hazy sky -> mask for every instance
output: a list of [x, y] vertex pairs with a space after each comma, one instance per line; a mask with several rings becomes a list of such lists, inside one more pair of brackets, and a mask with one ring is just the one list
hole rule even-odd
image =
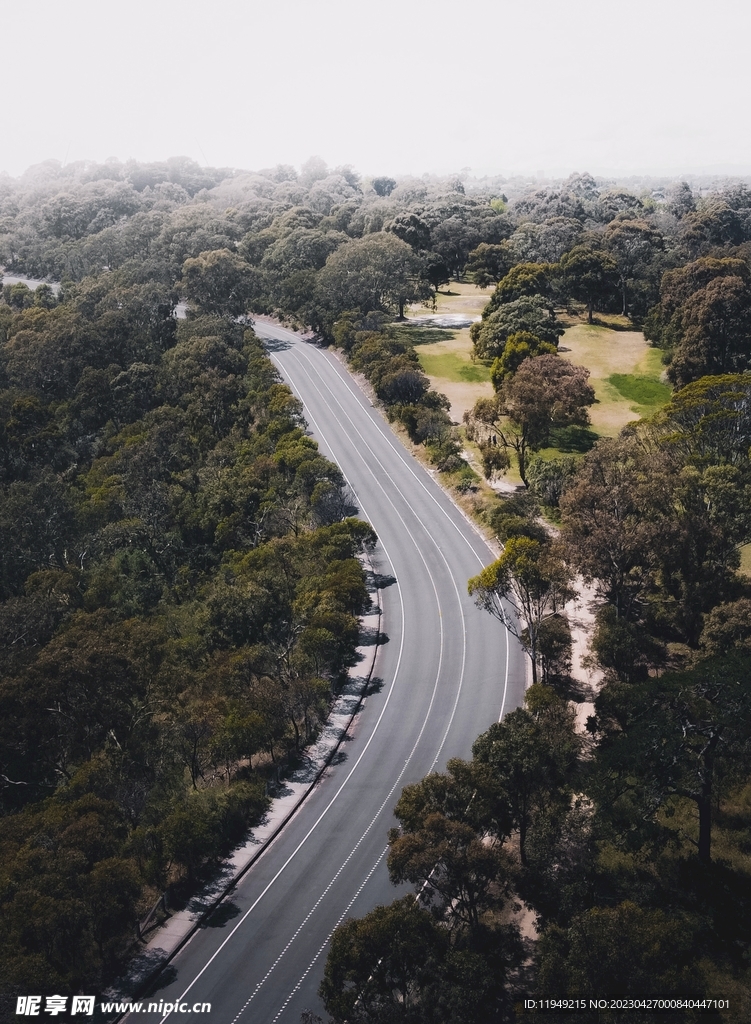
[[315, 153], [332, 165], [350, 163], [364, 174], [446, 172], [468, 167], [476, 173], [543, 172], [550, 176], [585, 170], [597, 173], [751, 172], [751, 67], [748, 54], [751, 7], [747, 0], [466, 0], [462, 3], [443, 0], [193, 0], [0, 0], [3, 51], [0, 66], [4, 98], [0, 145], [0, 169], [14, 175], [42, 159], [157, 159], [186, 154], [203, 163], [258, 169], [281, 162], [298, 165]]

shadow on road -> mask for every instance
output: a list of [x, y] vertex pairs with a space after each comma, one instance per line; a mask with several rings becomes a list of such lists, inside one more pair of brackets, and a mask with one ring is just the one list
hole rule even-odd
[[270, 338], [259, 335], [263, 344], [267, 351], [272, 352], [276, 352], [287, 351], [292, 347], [292, 343], [285, 339]]
[[223, 901], [201, 926], [204, 928], [224, 928], [226, 924], [240, 915], [241, 911], [239, 907], [230, 901]]
[[393, 575], [387, 574], [379, 574], [374, 572], [372, 575], [372, 579], [377, 589], [382, 590], [397, 583], [396, 579]]

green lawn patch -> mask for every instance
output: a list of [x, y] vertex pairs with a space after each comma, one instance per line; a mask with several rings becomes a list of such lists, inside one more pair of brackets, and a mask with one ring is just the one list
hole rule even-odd
[[609, 376], [607, 380], [623, 397], [639, 405], [646, 406], [659, 407], [667, 403], [671, 395], [671, 387], [651, 377], [628, 374], [616, 373]]
[[478, 362], [474, 363], [453, 352], [434, 354], [423, 353], [418, 351], [419, 360], [424, 370], [429, 376], [456, 382], [483, 383], [490, 380], [490, 372], [488, 367]]

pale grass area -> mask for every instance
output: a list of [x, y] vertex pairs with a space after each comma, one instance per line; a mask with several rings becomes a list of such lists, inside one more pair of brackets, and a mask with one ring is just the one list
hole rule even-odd
[[439, 314], [456, 313], [465, 313], [471, 315], [480, 315], [494, 291], [493, 287], [481, 289], [470, 283], [452, 281], [449, 285], [444, 285], [442, 290], [436, 296], [436, 310], [417, 303], [409, 307], [406, 312], [407, 317], [422, 317], [431, 312]]
[[462, 422], [465, 410], [471, 409], [479, 397], [493, 397], [494, 392], [492, 386], [489, 382], [483, 383], [458, 383], [439, 378], [430, 378], [434, 389], [446, 395], [451, 404], [449, 413], [453, 422], [458, 424]]
[[[472, 345], [468, 327], [454, 332], [454, 336], [450, 339], [432, 344], [418, 346], [417, 351], [421, 361], [425, 358], [424, 366], [434, 389], [447, 396], [451, 404], [450, 415], [454, 422], [461, 423], [465, 411], [473, 407], [479, 397], [493, 397], [493, 388], [489, 381], [469, 381], [460, 379], [462, 363], [471, 368], [473, 364], [471, 358]], [[435, 314], [463, 313], [472, 316], [480, 315], [493, 292], [493, 288], [478, 289], [474, 284], [452, 282], [437, 294]], [[413, 305], [407, 311], [407, 317], [425, 317], [426, 307], [419, 305]]]
[[[613, 374], [631, 374], [659, 380], [663, 370], [659, 351], [650, 347], [640, 331], [616, 330], [605, 326], [577, 323], [567, 329], [560, 342], [561, 355], [572, 362], [589, 368], [597, 401], [590, 411], [592, 427], [599, 435], [614, 436], [629, 422], [653, 414], [654, 408], [639, 405], [622, 395], [607, 379]], [[432, 344], [418, 345], [417, 352], [434, 388], [447, 396], [451, 404], [450, 414], [453, 421], [460, 423], [466, 410], [471, 409], [479, 397], [492, 397], [493, 389], [489, 381], [461, 379], [466, 375], [470, 377], [473, 366], [478, 372], [482, 364], [473, 364], [471, 357], [472, 345], [468, 327], [454, 332], [452, 338]], [[447, 290], [437, 295], [436, 313], [453, 313], [480, 314], [493, 292], [492, 288], [478, 289], [472, 284], [452, 282]], [[408, 311], [408, 316], [419, 317], [425, 315], [425, 306], [414, 305]]]
[[470, 355], [472, 344], [470, 336], [470, 328], [462, 328], [452, 332], [454, 336], [449, 339], [429, 344], [418, 344], [417, 351], [419, 356], [428, 355], [454, 354], [459, 356], [469, 364], [471, 360]]
[[649, 346], [641, 332], [616, 330], [596, 325], [577, 324], [566, 330], [560, 341], [560, 352], [563, 357], [590, 370], [590, 383], [594, 387], [597, 403], [589, 409], [592, 427], [599, 435], [614, 436], [628, 423], [652, 413], [654, 409], [640, 406], [625, 397], [606, 379], [613, 374], [632, 374], [659, 380], [663, 369], [659, 351]]
[[489, 379], [481, 380], [462, 379], [463, 374], [481, 376], [488, 376], [487, 368], [481, 363], [473, 363], [471, 356], [472, 344], [468, 327], [454, 332], [452, 338], [431, 344], [422, 344], [417, 347], [417, 353], [424, 370], [428, 375], [434, 389], [447, 396], [451, 404], [450, 415], [454, 422], [461, 423], [465, 410], [472, 408], [479, 397], [493, 397], [493, 389]]

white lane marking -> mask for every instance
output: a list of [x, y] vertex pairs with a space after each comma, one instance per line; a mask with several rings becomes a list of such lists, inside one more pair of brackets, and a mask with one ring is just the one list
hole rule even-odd
[[[415, 471], [402, 446], [395, 443], [392, 432], [385, 428], [380, 418], [365, 401], [362, 391], [354, 382], [349, 372], [344, 369], [335, 357], [322, 353], [327, 362], [353, 399], [414, 478], [440, 510], [467, 545], [481, 566], [485, 564], [466, 535], [441, 503]], [[502, 720], [507, 698], [509, 677], [509, 632], [506, 626], [506, 661], [503, 694], [498, 721]], [[302, 352], [310, 365], [314, 365], [306, 343], [300, 343], [298, 338], [293, 350]], [[493, 554], [486, 540], [473, 524], [469, 523], [479, 538], [489, 551]], [[327, 386], [327, 390], [333, 395], [332, 389]], [[506, 612], [498, 601], [501, 610]], [[337, 397], [338, 405], [343, 408]]]
[[[273, 1019], [271, 1024], [276, 1024], [292, 999], [299, 989], [330, 941], [335, 931], [343, 921], [388, 850], [387, 846], [366, 876], [334, 926], [319, 949], [306, 970], [287, 997], [284, 1003]], [[231, 1023], [235, 1024], [240, 1014]]]
[[[439, 759], [454, 720], [462, 690], [466, 663], [467, 639], [466, 618], [455, 576], [440, 546], [427, 530], [414, 511], [410, 509], [443, 561], [454, 590], [461, 619], [463, 640], [460, 679], [451, 713], [442, 738], [428, 773], [432, 773]], [[356, 434], [399, 493], [402, 494], [397, 483], [380, 460], [349, 414], [331, 389], [314, 363], [306, 358], [306, 361], [339, 407], [342, 413], [348, 420]], [[301, 366], [302, 371], [323, 402], [326, 398], [305, 368]], [[348, 439], [354, 451], [366, 467], [370, 468], [360, 449], [348, 435]], [[299, 356], [300, 352], [294, 348], [293, 353]], [[406, 527], [403, 518], [399, 516], [401, 523]]]
[[[299, 851], [333, 805], [362, 760], [376, 733], [392, 694], [400, 665], [404, 646], [404, 607], [402, 593], [397, 579], [402, 615], [403, 627], [398, 660], [390, 690], [373, 731], [355, 764], [330, 802], [302, 840], [230, 933], [176, 1001], [180, 1003], [224, 948]], [[425, 730], [435, 699], [442, 666], [444, 642], [443, 617], [440, 612], [441, 605], [435, 581], [417, 541], [386, 491], [366, 462], [365, 464], [402, 524], [406, 534], [410, 537], [431, 581], [439, 611], [440, 638], [439, 661], [430, 702], [419, 733], [407, 759], [392, 787], [373, 819], [339, 869], [327, 888], [331, 887], [368, 834], [399, 784], [415, 752]], [[300, 927], [265, 977], [257, 986], [256, 991], [259, 989], [301, 930]], [[319, 434], [332, 452], [334, 452], [312, 415], [308, 412], [309, 417]], [[464, 645], [466, 651], [466, 628], [462, 614]], [[389, 562], [396, 573], [393, 563], [385, 547], [381, 542]], [[170, 1014], [165, 1014], [159, 1024], [164, 1024]], [[317, 907], [323, 897], [321, 897], [313, 909]], [[366, 515], [366, 509], [360, 505]]]
[[[442, 558], [453, 585], [463, 624], [463, 648], [461, 677], [450, 718], [437, 752], [428, 774], [432, 773], [437, 763], [451, 727], [456, 711], [462, 688], [466, 656], [466, 626], [463, 607], [454, 575], [442, 550], [432, 537], [428, 534]], [[387, 477], [393, 484], [397, 492], [401, 493], [396, 482], [366, 440], [351, 417], [327, 383], [318, 369], [312, 361], [306, 360], [321, 382], [349, 421], [354, 431], [363, 443]], [[272, 1024], [276, 1023], [294, 996], [299, 990], [333, 935], [333, 929], [289, 994], [282, 1006], [273, 1019]], [[233, 1020], [231, 1024], [237, 1024], [238, 1019], [250, 1003], [257, 992], [281, 959], [302, 927], [302, 924], [282, 953], [238, 1014]], [[509, 657], [508, 631], [506, 637], [506, 669], [504, 687], [504, 695], [499, 722], [502, 716], [506, 697], [508, 679]], [[335, 928], [343, 921], [346, 914], [363, 888], [368, 879], [366, 878], [350, 902], [347, 909], [341, 916]], [[354, 451], [365, 465], [370, 468], [360, 450], [348, 435], [348, 439]], [[324, 402], [324, 396], [308, 372], [302, 368], [311, 385]], [[307, 414], [313, 423], [321, 438], [326, 437], [307, 409]], [[285, 367], [288, 380], [293, 381], [293, 376], [287, 365]], [[293, 355], [300, 355], [296, 347], [293, 351]], [[378, 862], [377, 861], [367, 878], [373, 873]], [[401, 523], [406, 527], [402, 518], [397, 511]], [[477, 554], [470, 546], [470, 548], [478, 559], [482, 563]], [[427, 886], [429, 880], [425, 881], [423, 889]], [[299, 386], [295, 390], [300, 394]], [[419, 900], [421, 893], [415, 899]], [[329, 450], [334, 452], [328, 444]], [[324, 892], [318, 902], [323, 898]], [[278, 359], [274, 361], [279, 363]]]

